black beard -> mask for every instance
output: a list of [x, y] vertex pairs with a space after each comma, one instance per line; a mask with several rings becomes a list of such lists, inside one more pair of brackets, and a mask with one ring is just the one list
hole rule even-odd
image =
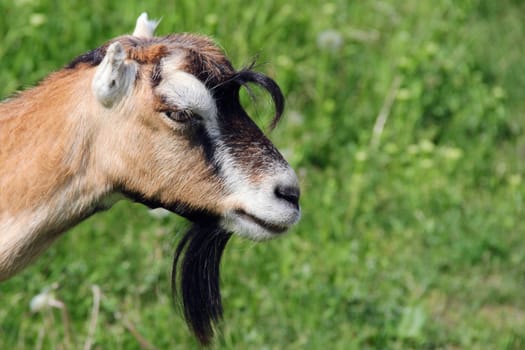
[[172, 274], [172, 294], [176, 300], [180, 289], [184, 316], [189, 328], [197, 338], [202, 345], [209, 345], [214, 335], [214, 328], [221, 319], [223, 312], [220, 290], [219, 275], [219, 270], [221, 258], [226, 245], [232, 234], [221, 228], [216, 220], [205, 220], [204, 222], [194, 223], [179, 242], [174, 256]]
[[202, 345], [209, 345], [214, 335], [214, 328], [221, 319], [223, 312], [220, 290], [219, 277], [219, 270], [221, 258], [226, 245], [232, 234], [221, 228], [218, 222], [218, 216], [205, 210], [195, 209], [184, 203], [164, 204], [154, 198], [146, 198], [142, 194], [122, 189], [119, 191], [129, 198], [153, 208], [163, 207], [190, 220], [193, 224], [180, 240], [174, 255], [171, 281], [173, 298], [175, 302], [181, 299], [184, 315], [187, 325]]

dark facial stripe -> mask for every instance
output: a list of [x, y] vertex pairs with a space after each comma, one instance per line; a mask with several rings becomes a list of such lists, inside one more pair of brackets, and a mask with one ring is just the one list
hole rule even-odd
[[107, 48], [107, 44], [83, 54], [77, 57], [72, 61], [64, 68], [69, 69], [75, 69], [78, 65], [83, 63], [91, 66], [95, 66], [101, 63], [106, 53]]
[[197, 124], [195, 128], [194, 132], [190, 139], [190, 145], [197, 147], [202, 147], [203, 152], [206, 160], [209, 165], [213, 167], [214, 174], [218, 176], [220, 173], [220, 165], [215, 157], [217, 145], [207, 132], [202, 124]]

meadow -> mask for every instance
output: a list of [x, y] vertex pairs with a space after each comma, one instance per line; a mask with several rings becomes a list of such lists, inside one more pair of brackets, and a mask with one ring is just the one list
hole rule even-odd
[[[275, 78], [288, 100], [283, 120], [270, 136], [299, 174], [302, 190], [302, 220], [289, 234], [269, 242], [255, 243], [236, 237], [229, 243], [223, 258], [221, 275], [225, 314], [214, 349], [525, 349], [525, 139], [522, 132], [525, 125], [525, 3], [519, 0], [404, 0], [330, 1], [274, 0], [138, 1], [0, 0], [0, 98], [31, 86], [78, 55], [103, 44], [108, 39], [132, 31], [137, 15], [146, 10], [152, 18], [162, 18], [156, 34], [189, 31], [213, 36], [239, 69], [257, 59], [257, 69]], [[81, 349], [88, 343], [92, 349], [199, 349], [171, 300], [170, 277], [173, 251], [188, 223], [177, 216], [153, 217], [144, 206], [122, 201], [107, 212], [95, 215], [60, 238], [37, 262], [12, 279], [0, 284], [0, 349]], [[263, 126], [272, 114], [266, 95], [256, 92], [257, 104], [245, 96], [248, 111]], [[32, 311], [29, 303], [42, 292], [64, 308], [46, 307]]]

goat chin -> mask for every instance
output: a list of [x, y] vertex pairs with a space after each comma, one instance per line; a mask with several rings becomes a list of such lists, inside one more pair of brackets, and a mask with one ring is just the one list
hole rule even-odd
[[206, 345], [210, 343], [213, 337], [216, 324], [221, 320], [223, 312], [219, 281], [219, 268], [223, 251], [232, 234], [224, 230], [219, 224], [217, 220], [212, 219], [207, 221], [193, 224], [180, 241], [174, 255], [172, 275], [172, 290], [174, 299], [181, 301], [186, 322], [201, 344]]

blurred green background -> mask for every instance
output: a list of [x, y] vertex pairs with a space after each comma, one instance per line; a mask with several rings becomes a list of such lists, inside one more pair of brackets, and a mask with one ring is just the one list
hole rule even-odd
[[[219, 349], [525, 349], [525, 238], [524, 212], [525, 122], [525, 3], [520, 0], [433, 0], [306, 1], [300, 0], [138, 1], [0, 0], [0, 97], [30, 86], [79, 55], [113, 37], [132, 32], [137, 15], [147, 10], [152, 18], [162, 18], [157, 35], [186, 31], [211, 35], [223, 47], [237, 68], [257, 59], [257, 69], [276, 79], [288, 100], [284, 119], [270, 136], [299, 174], [301, 180], [303, 219], [289, 235], [261, 245], [234, 237], [225, 251], [222, 268], [225, 315], [215, 347]], [[122, 202], [107, 212], [94, 216], [65, 235], [32, 266], [0, 286], [0, 349], [80, 349], [90, 337], [93, 349], [198, 349], [178, 312], [171, 307], [169, 279], [173, 250], [187, 223], [178, 217], [153, 218], [143, 206]], [[44, 290], [66, 306], [65, 313], [54, 307], [30, 312], [31, 299]], [[94, 284], [102, 290], [95, 335], [89, 336]], [[262, 93], [258, 105], [248, 107], [256, 119], [265, 122], [272, 114]]]

